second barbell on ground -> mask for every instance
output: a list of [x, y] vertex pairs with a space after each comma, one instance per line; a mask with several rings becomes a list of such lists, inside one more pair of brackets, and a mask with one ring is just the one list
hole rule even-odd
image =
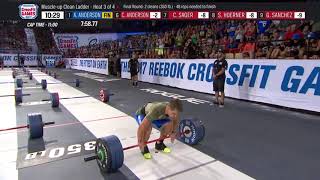
[[55, 124], [55, 122], [49, 122], [43, 123], [42, 118], [42, 117], [41, 113], [31, 113], [27, 115], [27, 125], [24, 125], [11, 128], [1, 129], [0, 128], [0, 132], [4, 131], [15, 130], [21, 129], [28, 128], [29, 132], [29, 139], [33, 139], [42, 138], [43, 136], [43, 127], [49, 125]]
[[46, 79], [42, 79], [41, 82], [42, 83], [36, 83], [36, 85], [41, 85], [42, 89], [46, 89], [47, 88], [47, 84], [57, 84], [70, 83], [74, 83], [76, 87], [79, 87], [80, 86], [80, 82], [82, 82], [78, 79], [75, 79], [75, 81], [65, 82], [50, 82], [48, 83]]
[[[54, 93], [50, 93], [50, 98], [46, 99], [42, 99], [41, 101], [51, 101], [51, 105], [53, 108], [58, 107], [60, 103], [59, 103], [61, 99], [73, 99], [82, 98], [93, 97], [88, 95], [82, 96], [78, 96], [61, 98], [59, 97], [59, 93], [55, 92]], [[0, 96], [1, 97], [3, 97], [14, 96], [16, 104], [19, 104], [23, 102], [23, 96], [29, 96], [32, 94], [23, 94], [22, 89], [16, 89], [14, 95], [4, 95]], [[97, 95], [101, 101], [106, 103], [109, 102], [111, 96], [115, 95], [111, 93], [106, 89], [102, 89], [99, 91], [99, 95]]]

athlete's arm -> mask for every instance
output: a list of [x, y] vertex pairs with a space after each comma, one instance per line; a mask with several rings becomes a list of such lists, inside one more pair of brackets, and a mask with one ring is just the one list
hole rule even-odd
[[145, 145], [145, 134], [148, 129], [150, 129], [151, 125], [151, 122], [145, 117], [142, 122], [138, 129], [138, 134], [137, 132], [138, 139], [138, 143], [140, 148], [143, 148]]
[[223, 68], [215, 75], [218, 76], [219, 76], [225, 72], [225, 68]]

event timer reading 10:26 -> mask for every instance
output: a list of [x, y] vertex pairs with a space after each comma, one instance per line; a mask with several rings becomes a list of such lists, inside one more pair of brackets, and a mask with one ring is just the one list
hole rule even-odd
[[97, 27], [98, 23], [98, 21], [81, 21], [81, 27]]

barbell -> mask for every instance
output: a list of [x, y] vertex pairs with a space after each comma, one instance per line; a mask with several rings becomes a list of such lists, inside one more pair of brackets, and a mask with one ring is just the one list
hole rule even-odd
[[[135, 148], [140, 146], [138, 145], [134, 145], [123, 148], [123, 147], [118, 137], [114, 135], [102, 137], [96, 140], [95, 155], [89, 157], [85, 157], [84, 160], [85, 162], [93, 160], [96, 160], [101, 172], [106, 173], [114, 172], [121, 168], [123, 164], [124, 160], [124, 151], [130, 149]], [[178, 135], [180, 140], [185, 143], [190, 145], [194, 145], [202, 141], [205, 135], [205, 128], [202, 122], [196, 119], [185, 119], [179, 122], [179, 131]], [[168, 136], [164, 138], [160, 138], [149, 141], [144, 144], [148, 144], [169, 138]]]
[[[59, 94], [57, 92], [55, 93], [50, 93], [50, 99], [44, 99], [41, 101], [51, 101], [51, 104], [53, 108], [58, 107], [59, 107], [60, 98], [61, 99], [74, 99], [83, 98], [92, 97], [88, 95], [86, 96], [79, 96], [71, 97], [59, 98]], [[115, 95], [109, 92], [109, 91], [105, 89], [101, 89], [99, 92], [99, 96], [101, 101], [106, 103], [107, 101], [108, 103], [110, 99], [110, 95], [111, 96]]]
[[0, 128], [0, 132], [5, 131], [28, 128], [29, 132], [29, 139], [34, 139], [43, 137], [43, 127], [49, 125], [55, 124], [55, 122], [49, 122], [43, 123], [42, 118], [42, 117], [41, 113], [29, 113], [27, 116], [27, 125], [24, 125], [11, 128], [1, 129]]
[[[71, 83], [75, 83], [76, 87], [79, 87], [80, 86], [80, 82], [82, 82], [78, 79], [75, 79], [75, 81], [65, 82], [61, 82], [47, 83], [47, 80], [42, 78], [41, 83], [36, 83], [36, 85], [41, 85], [42, 89], [46, 90], [45, 89], [47, 88], [47, 84], [56, 84]], [[25, 81], [24, 82], [21, 78], [17, 78], [15, 82], [0, 82], [0, 84], [15, 83], [16, 83], [16, 84], [18, 88], [22, 88], [24, 83], [29, 83]], [[32, 73], [29, 73], [29, 79], [32, 80], [32, 75], [33, 77]]]
[[47, 88], [47, 84], [57, 84], [70, 83], [74, 83], [76, 87], [79, 87], [80, 86], [80, 82], [82, 82], [78, 79], [75, 79], [75, 81], [65, 82], [60, 82], [48, 83], [46, 79], [42, 79], [41, 82], [42, 83], [36, 83], [36, 85], [41, 85], [42, 89], [46, 89]]
[[[51, 101], [51, 106], [54, 107], [59, 107], [60, 101], [58, 100], [63, 99], [75, 99], [91, 97], [92, 96], [79, 96], [63, 98], [59, 98], [59, 94], [57, 93], [51, 93], [50, 95], [50, 99], [44, 99], [41, 101]], [[111, 96], [115, 95], [109, 92], [109, 91], [105, 89], [101, 89], [99, 92], [100, 101], [101, 101], [105, 103], [109, 102], [110, 98], [110, 96]]]
[[[59, 100], [62, 99], [73, 99], [90, 97], [92, 96], [77, 96], [73, 97], [59, 98], [59, 94], [57, 92], [51, 93], [50, 94], [50, 98], [48, 99], [43, 99], [40, 101], [51, 101], [52, 108], [59, 107]], [[10, 95], [0, 95], [0, 97], [7, 97], [14, 96], [16, 104], [19, 104], [23, 102], [23, 96], [29, 96], [32, 94], [23, 94], [22, 89], [15, 89], [14, 94]], [[106, 103], [110, 101], [110, 96], [112, 96], [115, 94], [111, 93], [110, 92], [110, 91], [106, 89], [102, 89], [99, 91], [99, 95], [97, 95], [102, 102]]]

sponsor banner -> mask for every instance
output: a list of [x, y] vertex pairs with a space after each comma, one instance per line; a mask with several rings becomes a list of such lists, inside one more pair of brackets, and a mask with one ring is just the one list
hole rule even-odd
[[[295, 108], [320, 112], [320, 62], [312, 60], [288, 60], [284, 61], [278, 60], [249, 60], [233, 59], [228, 61], [228, 69], [226, 70], [225, 91], [226, 96], [241, 99], [266, 103]], [[161, 84], [184, 89], [207, 93], [213, 93], [213, 81], [214, 79], [212, 74], [213, 60], [203, 59], [195, 59], [191, 60], [179, 59], [139, 59], [140, 68], [139, 76], [139, 80], [150, 83]], [[122, 78], [130, 79], [130, 71], [128, 63], [129, 59], [121, 59], [121, 66], [122, 72], [121, 74]]]
[[46, 65], [46, 61], [49, 60], [54, 61], [58, 61], [62, 59], [62, 56], [60, 55], [41, 54], [4, 54], [0, 54], [0, 58], [1, 56], [4, 60], [4, 65], [7, 66], [18, 66], [19, 64], [18, 60], [18, 56], [24, 58], [24, 65], [27, 66], [38, 66], [41, 59], [42, 63], [42, 64]]
[[108, 75], [108, 59], [104, 58], [67, 58], [64, 60], [68, 62], [68, 67], [69, 65], [71, 69], [83, 70], [88, 72], [92, 72], [102, 74]]
[[62, 34], [58, 33], [54, 35], [56, 43], [58, 48], [63, 50], [64, 49], [72, 49], [77, 48], [83, 46], [93, 45], [102, 43], [108, 41], [115, 40], [119, 39], [119, 35], [116, 33], [110, 33], [90, 34]]

